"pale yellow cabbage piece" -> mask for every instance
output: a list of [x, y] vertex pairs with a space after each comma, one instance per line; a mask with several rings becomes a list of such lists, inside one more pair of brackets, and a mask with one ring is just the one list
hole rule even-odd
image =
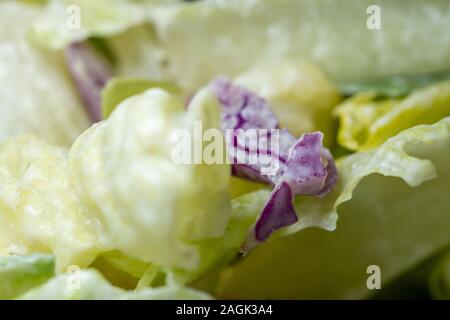
[[319, 131], [324, 133], [325, 144], [330, 145], [334, 140], [334, 120], [332, 114], [332, 109], [340, 100], [340, 94], [334, 85], [319, 68], [309, 63], [285, 60], [277, 63], [268, 63], [257, 66], [246, 72], [236, 77], [236, 83], [253, 91], [263, 98], [267, 99], [279, 121], [281, 127], [287, 127], [294, 135], [298, 136], [306, 132]]
[[375, 93], [369, 92], [360, 93], [345, 101], [340, 105], [336, 107], [335, 112], [339, 118], [340, 124], [337, 138], [340, 145], [352, 150], [367, 150], [376, 147], [391, 137], [403, 130], [414, 126], [418, 124], [431, 124], [441, 119], [446, 116], [450, 116], [450, 82], [441, 82], [420, 90], [415, 91], [406, 97], [401, 99], [376, 99]]

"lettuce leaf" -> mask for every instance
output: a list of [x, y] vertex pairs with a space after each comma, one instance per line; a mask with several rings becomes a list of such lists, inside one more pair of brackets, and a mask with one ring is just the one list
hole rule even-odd
[[157, 40], [152, 26], [147, 23], [149, 12], [173, 4], [176, 0], [138, 0], [134, 1], [122, 0], [51, 0], [43, 9], [37, 21], [33, 23], [29, 35], [30, 40], [35, 44], [48, 49], [61, 50], [69, 47], [73, 44], [87, 41], [91, 43], [103, 43], [102, 49], [108, 48], [101, 53], [106, 53], [108, 58], [112, 58], [114, 65], [114, 74], [120, 76], [145, 77], [160, 81], [169, 79], [169, 75], [166, 69], [167, 59], [166, 53]]
[[66, 146], [71, 144], [81, 132], [88, 128], [88, 120], [65, 68], [62, 51], [50, 52], [33, 47], [26, 39], [26, 31], [37, 18], [41, 9], [12, 1], [1, 1], [0, 6], [0, 58], [2, 62], [0, 66], [0, 84], [1, 88], [0, 101], [0, 143], [8, 138], [27, 133], [32, 133], [41, 137], [52, 143]]
[[377, 146], [385, 141], [392, 136], [403, 130], [418, 124], [430, 124], [450, 115], [450, 82], [441, 82], [420, 90], [416, 91], [402, 99], [377, 99], [376, 92], [373, 91], [361, 93], [345, 101], [340, 105], [336, 107], [335, 112], [339, 116], [340, 124], [338, 134], [338, 141], [340, 145], [351, 150], [366, 150]]
[[198, 279], [215, 270], [225, 266], [236, 258], [241, 247], [245, 241], [251, 228], [254, 224], [258, 215], [262, 210], [269, 196], [269, 191], [265, 190], [261, 190], [248, 193], [232, 200], [232, 209], [230, 219], [226, 229], [222, 237], [205, 239], [197, 243], [200, 255], [200, 264], [195, 270], [175, 269], [168, 269], [164, 270], [170, 275], [168, 281], [176, 283], [190, 283]]
[[[193, 242], [222, 236], [229, 220], [230, 204], [228, 193], [230, 166], [225, 164], [176, 164], [172, 157], [174, 146], [180, 143], [173, 138], [174, 131], [183, 127], [192, 138], [200, 140], [193, 133], [195, 121], [202, 121], [204, 130], [219, 127], [219, 111], [216, 100], [208, 91], [201, 91], [193, 99], [187, 113], [182, 100], [159, 89], [151, 89], [141, 94], [127, 99], [118, 106], [107, 120], [92, 127], [77, 140], [70, 152], [70, 168], [79, 198], [87, 207], [89, 213], [99, 218], [105, 227], [108, 238], [114, 248], [120, 250], [127, 256], [168, 268], [194, 269], [200, 264], [198, 249]], [[184, 144], [191, 148], [190, 142], [183, 140]]]
[[142, 277], [150, 265], [138, 259], [131, 258], [118, 251], [112, 251], [101, 254], [100, 258], [108, 263], [112, 267], [116, 269], [127, 273], [133, 277], [138, 279]]
[[60, 274], [43, 285], [29, 291], [18, 298], [22, 300], [102, 300], [108, 299], [121, 300], [160, 300], [167, 299], [180, 300], [187, 299], [191, 300], [198, 299], [212, 299], [208, 294], [188, 288], [177, 286], [168, 286], [159, 288], [151, 289], [150, 288], [137, 291], [126, 291], [120, 288], [112, 286], [109, 282], [107, 282], [99, 272], [93, 269], [79, 270], [78, 273], [66, 274]]
[[[283, 231], [284, 235], [294, 233], [290, 236], [273, 240], [254, 250], [241, 262], [227, 269], [221, 274], [219, 284], [214, 292], [221, 298], [349, 298], [353, 299], [369, 297], [373, 292], [366, 287], [367, 269], [372, 264], [380, 267], [382, 288], [401, 274], [448, 246], [450, 242], [449, 228], [450, 224], [449, 206], [450, 172], [448, 161], [450, 146], [450, 117], [431, 125], [420, 125], [404, 131], [373, 150], [353, 154], [338, 161], [340, 181], [334, 191], [323, 199], [300, 199], [296, 206], [300, 216], [299, 223]], [[333, 233], [309, 227], [316, 226], [333, 230], [337, 217], [339, 212], [339, 226]], [[328, 217], [330, 222], [326, 225], [321, 222]], [[320, 215], [324, 216], [320, 221], [313, 219]], [[296, 231], [307, 228], [301, 232]]]
[[71, 43], [83, 41], [92, 36], [106, 37], [114, 35], [122, 32], [133, 26], [140, 24], [145, 21], [146, 13], [136, 2], [124, 0], [50, 0], [45, 7], [38, 20], [34, 23], [29, 35], [33, 42], [47, 48], [58, 49], [62, 49]]
[[124, 76], [142, 78], [148, 78], [157, 81], [167, 81], [173, 78], [167, 69], [168, 59], [166, 51], [157, 40], [153, 27], [146, 24], [141, 24], [126, 31], [108, 38], [106, 40], [116, 59], [115, 71], [118, 76]]
[[[335, 80], [354, 80], [397, 74], [411, 74], [450, 69], [450, 53], [447, 46], [448, 36], [440, 31], [449, 29], [449, 3], [445, 0], [427, 1], [414, 0], [405, 5], [387, 0], [376, 1], [381, 10], [381, 27], [378, 31], [367, 28], [367, 20], [371, 16], [365, 12], [374, 2], [370, 0], [339, 2], [326, 0], [312, 1], [284, 0], [260, 0], [246, 1], [243, 5], [242, 0], [210, 0], [166, 8], [155, 13], [153, 17], [158, 39], [167, 50], [170, 63], [169, 68], [183, 88], [196, 89], [218, 74], [223, 74], [232, 77], [253, 66], [287, 59], [313, 61]], [[414, 22], [414, 33], [409, 32]]]
[[142, 93], [147, 90], [153, 88], [160, 88], [175, 95], [179, 94], [179, 89], [174, 85], [169, 82], [159, 82], [143, 78], [121, 77], [118, 77], [111, 79], [103, 89], [101, 93], [101, 109], [103, 118], [107, 118], [118, 105], [124, 100], [129, 97]]
[[407, 75], [395, 75], [382, 78], [362, 80], [346, 82], [340, 84], [340, 89], [344, 96], [351, 96], [363, 92], [371, 91], [375, 93], [378, 98], [395, 98], [402, 97], [414, 91], [431, 85], [437, 82], [446, 81], [450, 80], [450, 70], [437, 72], [427, 74]]
[[229, 191], [231, 199], [234, 199], [245, 194], [259, 190], [267, 188], [268, 186], [263, 184], [235, 177], [231, 177]]
[[30, 289], [43, 283], [54, 276], [54, 259], [52, 255], [38, 254], [34, 254], [29, 256], [19, 256], [15, 255], [7, 256], [0, 256], [0, 299], [12, 299], [22, 294]]
[[110, 268], [112, 267], [129, 274], [133, 277], [140, 279], [137, 285], [137, 289], [164, 285], [166, 282], [179, 285], [191, 283], [220, 268], [225, 266], [238, 257], [238, 253], [258, 215], [261, 211], [269, 195], [269, 191], [265, 190], [261, 190], [237, 197], [232, 200], [232, 208], [229, 222], [222, 237], [210, 238], [191, 243], [198, 248], [200, 259], [200, 263], [195, 269], [191, 270], [179, 268], [168, 268], [146, 263], [140, 260], [128, 257], [119, 252], [115, 251], [102, 254], [99, 260], [105, 261], [108, 265], [95, 263], [99, 266], [103, 274], [107, 273], [107, 278], [115, 283], [124, 284], [128, 286], [130, 281]]
[[176, 141], [171, 138], [175, 129], [183, 128], [195, 138], [193, 133], [195, 121], [201, 121], [205, 129], [219, 127], [219, 109], [215, 97], [206, 90], [200, 91], [193, 99], [187, 112], [181, 99], [159, 89], [153, 89], [124, 100], [108, 119], [93, 126], [77, 139], [70, 152], [30, 136], [13, 139], [0, 146], [0, 254], [31, 254], [35, 252], [54, 253], [57, 273], [73, 265], [85, 267], [100, 259], [114, 269], [125, 272], [136, 278], [140, 278], [151, 264], [169, 275], [168, 283], [187, 283], [196, 279], [216, 266], [226, 264], [235, 257], [265, 198], [254, 201], [236, 198], [232, 213], [229, 197], [230, 166], [226, 164], [176, 164], [171, 157]]
[[56, 271], [61, 272], [71, 265], [88, 266], [96, 257], [99, 253], [107, 249], [108, 245], [104, 242], [102, 227], [96, 217], [89, 214], [74, 192], [74, 185], [68, 170], [68, 159], [67, 150], [50, 145], [44, 141], [30, 136], [23, 136], [10, 140], [0, 146], [0, 255], [6, 255], [13, 254], [26, 255], [38, 252], [43, 253], [54, 253], [56, 260]]

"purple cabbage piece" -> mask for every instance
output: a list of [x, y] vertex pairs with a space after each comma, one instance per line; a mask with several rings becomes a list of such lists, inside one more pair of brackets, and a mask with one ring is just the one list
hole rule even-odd
[[266, 240], [272, 233], [280, 228], [291, 225], [298, 221], [298, 218], [293, 205], [293, 195], [292, 190], [288, 183], [282, 182], [276, 186], [258, 219], [244, 244], [241, 249], [242, 252], [247, 252], [260, 243]]
[[209, 85], [210, 90], [214, 93], [224, 108], [221, 121], [222, 129], [246, 129], [250, 128], [273, 129], [278, 129], [278, 122], [270, 107], [265, 100], [261, 98], [244, 88], [234, 85], [227, 79], [223, 77], [219, 77]]
[[287, 182], [293, 190], [293, 194], [312, 195], [321, 195], [325, 184], [328, 173], [326, 169], [328, 161], [323, 156], [323, 145], [322, 147], [323, 134], [319, 132], [303, 134], [298, 141], [291, 147], [289, 158], [285, 165], [281, 179]]
[[76, 43], [73, 43], [66, 48], [65, 53], [66, 62], [72, 77], [78, 89], [90, 118], [94, 122], [102, 121], [101, 104], [101, 90], [107, 82], [112, 76], [112, 71], [111, 67], [107, 61], [97, 54], [97, 52], [87, 44], [83, 42]]
[[[223, 108], [221, 126], [226, 133], [228, 151], [233, 161], [232, 170], [233, 175], [253, 181], [265, 183], [272, 185], [274, 189], [248, 237], [247, 241], [241, 249], [246, 252], [259, 243], [263, 242], [275, 231], [282, 227], [288, 226], [299, 220], [293, 206], [293, 202], [295, 195], [323, 196], [332, 190], [337, 181], [338, 176], [336, 167], [330, 151], [323, 147], [323, 134], [319, 132], [306, 133], [297, 139], [286, 128], [280, 129], [276, 118], [267, 102], [247, 89], [234, 85], [227, 78], [219, 77], [208, 86], [212, 93], [217, 97]], [[250, 129], [256, 129], [253, 138], [259, 141], [250, 146], [246, 144], [253, 137], [249, 135]], [[249, 159], [256, 159], [256, 161], [250, 162]], [[227, 133], [231, 130], [232, 134]]]

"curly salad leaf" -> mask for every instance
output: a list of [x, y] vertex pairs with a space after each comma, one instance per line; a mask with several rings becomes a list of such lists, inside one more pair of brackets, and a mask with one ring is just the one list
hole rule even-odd
[[[172, 151], [177, 142], [173, 137], [174, 130], [182, 128], [192, 135], [194, 120], [202, 121], [204, 129], [219, 127], [219, 112], [214, 96], [204, 91], [199, 93], [192, 102], [189, 112], [185, 112], [182, 101], [158, 89], [153, 89], [124, 101], [106, 121], [94, 126], [82, 135], [72, 147], [70, 155], [70, 165], [78, 193], [83, 203], [87, 205], [89, 212], [98, 216], [105, 226], [114, 245], [129, 255], [147, 261], [170, 267], [195, 268], [198, 264], [198, 251], [190, 242], [222, 235], [229, 219], [229, 202], [228, 198], [229, 166], [221, 165], [196, 164], [192, 165], [176, 164], [172, 161]], [[210, 201], [204, 202], [206, 196]]]
[[346, 100], [340, 105], [336, 107], [335, 112], [339, 116], [340, 124], [337, 138], [340, 145], [351, 150], [367, 150], [377, 146], [396, 134], [403, 130], [418, 124], [430, 124], [450, 115], [450, 82], [440, 82], [420, 90], [415, 91], [404, 98], [398, 99], [376, 99], [377, 95], [375, 91], [363, 92], [358, 94]]
[[[410, 269], [447, 247], [450, 243], [450, 218], [449, 211], [450, 169], [448, 165], [450, 146], [450, 117], [433, 124], [415, 126], [398, 134], [372, 150], [352, 154], [337, 161], [340, 179], [335, 189], [322, 199], [298, 198], [295, 204], [303, 218], [298, 223], [279, 232], [285, 234], [308, 228], [289, 237], [278, 238], [257, 248], [245, 259], [224, 271], [219, 278], [219, 284], [213, 292], [220, 298], [342, 298], [358, 299], [370, 296], [373, 292], [367, 288], [367, 268], [372, 265], [379, 266], [381, 273], [382, 288]], [[339, 213], [338, 227], [332, 233], [310, 227], [319, 226], [325, 221], [335, 222]], [[316, 220], [321, 214], [323, 219]]]

